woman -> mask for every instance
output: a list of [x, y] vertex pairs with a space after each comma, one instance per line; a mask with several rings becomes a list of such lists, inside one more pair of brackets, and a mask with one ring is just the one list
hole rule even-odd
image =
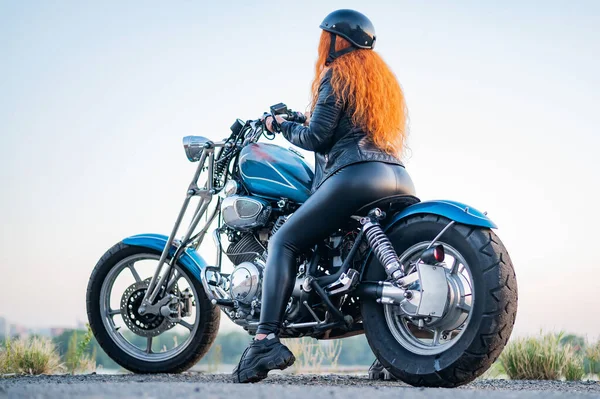
[[[349, 219], [360, 207], [383, 197], [398, 194], [414, 194], [414, 187], [399, 158], [405, 145], [407, 116], [403, 93], [394, 75], [378, 54], [373, 51], [375, 36], [373, 25], [366, 16], [354, 10], [338, 10], [328, 15], [320, 26], [323, 30], [319, 45], [313, 89], [312, 116], [308, 126], [286, 121], [278, 116], [274, 117], [285, 138], [298, 147], [315, 152], [315, 173], [312, 195], [289, 219], [270, 240], [262, 294], [260, 322], [255, 339], [245, 351], [233, 374], [235, 382], [256, 382], [265, 379], [269, 370], [289, 367], [296, 360], [290, 350], [279, 341], [278, 334], [295, 280], [297, 255], [327, 237]], [[268, 117], [265, 122], [268, 130], [273, 131], [273, 117]]]

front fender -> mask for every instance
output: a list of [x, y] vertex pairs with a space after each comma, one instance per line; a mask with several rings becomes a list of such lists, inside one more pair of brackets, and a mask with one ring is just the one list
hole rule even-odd
[[490, 228], [497, 228], [497, 225], [482, 212], [465, 204], [459, 202], [447, 200], [433, 200], [418, 203], [408, 207], [393, 217], [386, 225], [386, 230], [394, 225], [401, 220], [413, 215], [420, 214], [432, 214], [442, 216], [462, 224]]
[[[163, 251], [168, 239], [167, 235], [155, 234], [139, 234], [124, 239], [122, 242], [128, 245], [149, 248], [159, 251]], [[181, 256], [179, 260], [180, 264], [193, 276], [199, 281], [201, 281], [201, 270], [208, 265], [205, 260], [192, 248], [188, 248]], [[177, 248], [174, 244], [170, 249], [170, 255], [173, 256]]]

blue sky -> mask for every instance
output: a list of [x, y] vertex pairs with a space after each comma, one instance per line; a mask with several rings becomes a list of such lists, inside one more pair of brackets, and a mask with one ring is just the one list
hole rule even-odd
[[367, 14], [377, 27], [377, 49], [395, 72], [405, 91], [411, 119], [410, 149], [406, 162], [421, 199], [445, 198], [462, 201], [489, 212], [516, 265], [520, 294], [516, 333], [534, 333], [541, 329], [564, 329], [597, 337], [600, 333], [600, 322], [589, 310], [597, 308], [597, 293], [600, 288], [600, 263], [593, 257], [598, 234], [599, 159], [598, 108], [600, 104], [600, 3], [594, 1], [416, 2], [403, 1], [255, 2], [172, 2], [0, 1], [0, 182], [3, 188], [0, 203], [1, 238], [0, 245], [0, 314], [26, 325], [72, 324], [85, 318], [85, 289], [91, 269], [104, 251], [122, 238], [139, 232], [169, 232], [194, 169], [181, 149], [181, 136], [194, 134], [222, 139], [235, 118], [252, 119], [280, 100], [299, 111], [307, 106], [321, 18], [336, 8], [355, 8]]

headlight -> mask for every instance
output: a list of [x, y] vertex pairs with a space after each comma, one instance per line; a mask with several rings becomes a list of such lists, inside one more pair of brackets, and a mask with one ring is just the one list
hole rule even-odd
[[183, 144], [185, 151], [188, 160], [192, 162], [196, 162], [200, 160], [203, 151], [207, 143], [212, 142], [209, 139], [201, 136], [187, 136], [183, 138]]
[[238, 184], [235, 180], [231, 179], [226, 182], [226, 183], [223, 189], [223, 191], [226, 197], [232, 196], [238, 192]]

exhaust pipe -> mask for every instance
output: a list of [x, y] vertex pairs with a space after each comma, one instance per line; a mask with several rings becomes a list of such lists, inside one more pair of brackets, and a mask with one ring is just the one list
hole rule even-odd
[[380, 282], [366, 282], [361, 284], [357, 287], [356, 292], [361, 298], [375, 299], [378, 303], [387, 304], [398, 304], [411, 296], [410, 292], [402, 288], [396, 286], [388, 282], [378, 281]]
[[[386, 304], [395, 305], [403, 303], [403, 311], [411, 316], [426, 317], [442, 317], [445, 311], [449, 295], [449, 287], [446, 275], [446, 269], [439, 264], [435, 265], [420, 263], [417, 266], [417, 272], [410, 275], [403, 279], [404, 283], [404, 287], [411, 287], [410, 283], [406, 280], [419, 281], [419, 285], [418, 289], [408, 289], [397, 286], [389, 282], [366, 282], [359, 285], [356, 291], [360, 297], [374, 299], [379, 303]], [[432, 247], [431, 256], [443, 257], [443, 252], [436, 254], [434, 252], [437, 247]]]

